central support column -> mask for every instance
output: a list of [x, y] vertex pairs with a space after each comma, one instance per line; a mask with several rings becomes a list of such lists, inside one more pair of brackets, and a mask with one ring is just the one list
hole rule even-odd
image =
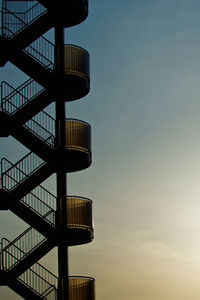
[[56, 138], [57, 160], [57, 227], [59, 236], [58, 253], [58, 291], [57, 300], [68, 300], [68, 248], [65, 235], [66, 235], [67, 217], [67, 203], [66, 199], [67, 195], [67, 178], [65, 170], [65, 163], [66, 159], [65, 154], [66, 141], [65, 117], [66, 119], [65, 112], [64, 85], [64, 13], [64, 0], [56, 0], [55, 3], [56, 14], [55, 35], [55, 61], [56, 85], [56, 94]]

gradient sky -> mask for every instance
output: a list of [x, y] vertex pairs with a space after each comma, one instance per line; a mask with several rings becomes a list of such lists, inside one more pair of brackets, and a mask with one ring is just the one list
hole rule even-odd
[[[89, 17], [85, 22], [66, 31], [66, 42], [75, 44], [89, 50], [91, 57], [91, 93], [83, 99], [67, 104], [67, 116], [84, 120], [92, 125], [93, 135], [93, 164], [88, 170], [68, 175], [68, 194], [80, 195], [94, 200], [95, 239], [91, 244], [70, 248], [70, 275], [83, 275], [96, 277], [96, 300], [195, 300], [200, 299], [200, 136], [200, 0], [91, 0]], [[9, 212], [0, 212], [0, 220], [1, 236], [12, 239], [29, 227]], [[28, 151], [12, 138], [1, 138], [0, 155], [15, 162]], [[17, 86], [25, 80], [26, 76], [8, 63], [0, 72], [1, 79]], [[56, 249], [41, 260], [50, 271], [57, 272]], [[21, 299], [5, 287], [1, 287], [2, 300]], [[45, 184], [51, 191], [55, 191], [55, 179], [53, 175]], [[54, 111], [52, 105], [48, 111]]]

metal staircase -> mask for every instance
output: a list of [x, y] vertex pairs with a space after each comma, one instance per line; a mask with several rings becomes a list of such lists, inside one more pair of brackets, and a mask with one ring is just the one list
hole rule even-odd
[[[0, 66], [4, 66], [9, 61], [31, 77], [16, 89], [5, 81], [1, 83], [0, 128], [0, 136], [5, 137], [11, 135], [31, 151], [14, 164], [5, 158], [1, 158], [0, 203], [0, 209], [11, 211], [31, 226], [11, 242], [5, 238], [1, 239], [0, 260], [0, 285], [7, 285], [25, 299], [57, 299], [58, 285], [58, 278], [44, 267], [36, 262], [63, 240], [70, 246], [78, 245], [91, 242], [93, 238], [92, 201], [86, 198], [77, 196], [66, 196], [67, 206], [67, 222], [64, 236], [61, 237], [57, 229], [57, 218], [56, 197], [41, 185], [43, 181], [57, 171], [57, 154], [55, 144], [55, 119], [42, 110], [55, 100], [54, 45], [42, 35], [54, 26], [54, 1], [38, 0], [23, 1], [3, 0], [2, 9], [2, 29], [0, 39]], [[84, 97], [89, 91], [89, 54], [82, 48], [72, 45], [65, 45], [65, 79], [67, 86], [65, 93], [65, 101], [72, 101]], [[66, 119], [66, 172], [75, 172], [89, 167], [91, 163], [90, 125], [82, 121], [73, 119]], [[94, 300], [94, 279], [89, 277], [68, 277], [69, 300]], [[73, 26], [81, 22], [88, 16], [88, 0], [69, 0], [65, 5], [66, 16], [65, 27]]]
[[1, 111], [7, 112], [10, 115], [19, 120], [22, 124], [28, 121], [47, 106], [53, 101], [52, 95], [40, 85], [32, 79], [28, 79], [28, 80], [17, 88], [13, 88], [11, 85], [4, 81], [1, 84]]

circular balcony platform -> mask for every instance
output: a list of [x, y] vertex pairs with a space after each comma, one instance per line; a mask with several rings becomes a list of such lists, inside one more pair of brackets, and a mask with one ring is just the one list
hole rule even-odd
[[70, 276], [68, 277], [69, 291], [69, 300], [94, 300], [95, 298], [95, 279], [90, 277], [76, 276]]
[[84, 49], [80, 47], [73, 45], [68, 45], [65, 45], [64, 50], [65, 64], [64, 69], [65, 67], [65, 88], [66, 86], [65, 95], [66, 101], [71, 101], [79, 99], [87, 95], [90, 89], [90, 70], [89, 53]]
[[92, 208], [92, 202], [90, 199], [82, 197], [74, 196], [68, 196], [67, 199], [67, 230], [66, 235], [69, 242], [69, 246], [73, 246], [78, 245], [89, 243], [93, 240], [93, 229]]
[[85, 20], [87, 18], [88, 14], [88, 0], [67, 0], [65, 4], [65, 27], [70, 27], [79, 24]]
[[80, 120], [74, 119], [66, 119], [66, 163], [65, 161], [66, 168], [66, 172], [68, 173], [82, 170], [88, 168], [91, 164], [92, 159], [91, 148], [91, 126], [87, 123]]
[[[85, 20], [87, 18], [88, 14], [88, 0], [68, 0], [63, 4], [65, 5], [64, 9], [65, 13], [65, 24], [64, 22], [65, 27], [70, 27], [79, 24]], [[47, 0], [40, 0], [41, 3], [52, 12], [52, 18], [56, 17], [54, 16], [55, 4], [53, 0], [45, 1]]]

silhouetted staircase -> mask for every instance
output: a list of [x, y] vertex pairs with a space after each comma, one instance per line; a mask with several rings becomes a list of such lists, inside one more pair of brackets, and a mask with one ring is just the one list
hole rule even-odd
[[[1, 262], [0, 283], [4, 285], [7, 285], [25, 299], [55, 299], [56, 293], [57, 281], [57, 277], [55, 276], [40, 264], [34, 263], [32, 257], [32, 265], [29, 260], [30, 267], [26, 267], [25, 264], [28, 260], [28, 255], [30, 260], [30, 254], [27, 255], [18, 245], [21, 242], [17, 241], [11, 242], [5, 239], [2, 240]], [[46, 241], [41, 241], [39, 246], [36, 246], [41, 249], [43, 244], [44, 247]], [[34, 254], [35, 249], [31, 254]], [[20, 265], [22, 269], [18, 268]]]
[[41, 4], [37, 3], [30, 8], [26, 11], [22, 12], [16, 12], [10, 11], [7, 7], [7, 2], [5, 1], [3, 2], [2, 17], [2, 38], [0, 43], [1, 47], [0, 55], [2, 59], [0, 64], [3, 65], [14, 55], [22, 50], [28, 46], [39, 37], [51, 28], [53, 24], [52, 24], [50, 15], [49, 11], [44, 8]]
[[[2, 13], [2, 33], [0, 37], [0, 66], [4, 66], [9, 61], [25, 73], [31, 78], [17, 88], [14, 88], [6, 82], [1, 83], [0, 132], [0, 136], [5, 137], [11, 135], [31, 151], [17, 162], [13, 164], [5, 158], [1, 159], [0, 202], [0, 209], [11, 211], [31, 226], [14, 240], [10, 241], [4, 237], [1, 241], [0, 258], [0, 285], [7, 285], [25, 299], [57, 299], [58, 278], [37, 262], [61, 241], [65, 241], [70, 246], [92, 242], [93, 238], [92, 203], [89, 199], [72, 195], [66, 198], [67, 204], [67, 224], [63, 237], [57, 229], [56, 197], [40, 184], [56, 171], [55, 126], [55, 119], [42, 110], [54, 101], [55, 90], [54, 57], [54, 44], [49, 41], [42, 35], [54, 26], [54, 0], [25, 1], [21, 3], [31, 2], [32, 6], [22, 11], [12, 4], [21, 1], [3, 0]], [[90, 125], [82, 121], [67, 118], [66, 123], [67, 128], [66, 157], [66, 172], [72, 172], [86, 168], [91, 164]], [[65, 51], [68, 57], [66, 64], [66, 101], [72, 101], [85, 96], [89, 91], [89, 55], [84, 49], [71, 45], [66, 45]], [[69, 293], [70, 299], [82, 299], [82, 295], [89, 300], [94, 300], [94, 279], [87, 277], [69, 277]], [[65, 9], [66, 18], [65, 27], [72, 26], [81, 22], [88, 16], [88, 0], [66, 0]]]
[[22, 124], [28, 121], [52, 102], [53, 98], [51, 94], [40, 85], [32, 79], [28, 79], [26, 82], [21, 85], [16, 89], [4, 81], [1, 84], [1, 110], [7, 112], [15, 118], [19, 120]]

